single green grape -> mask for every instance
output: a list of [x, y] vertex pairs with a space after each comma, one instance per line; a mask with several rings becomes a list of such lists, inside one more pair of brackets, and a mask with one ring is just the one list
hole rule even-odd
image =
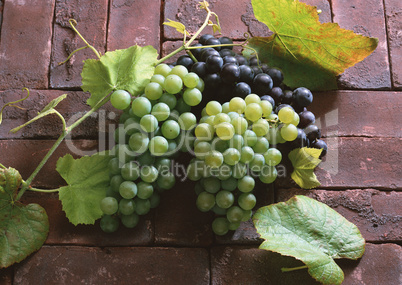
[[151, 82], [147, 84], [144, 91], [145, 92], [145, 96], [150, 100], [155, 100], [159, 99], [162, 95], [163, 93], [163, 89], [161, 85], [159, 83], [155, 82]]
[[112, 106], [116, 108], [116, 109], [123, 110], [129, 107], [131, 102], [131, 94], [124, 90], [117, 90], [113, 92], [110, 98], [110, 99]]
[[196, 88], [188, 88], [184, 91], [183, 95], [183, 99], [186, 104], [190, 106], [195, 106], [199, 104], [201, 102], [202, 98], [202, 94], [200, 90]]
[[118, 201], [113, 197], [106, 197], [102, 199], [100, 203], [100, 208], [104, 214], [108, 215], [112, 215], [116, 213], [118, 210]]
[[152, 155], [157, 156], [161, 156], [165, 154], [168, 150], [169, 147], [168, 142], [165, 137], [159, 136], [154, 136], [149, 142], [149, 150]]
[[215, 234], [221, 236], [225, 235], [229, 230], [229, 224], [230, 226], [229, 220], [223, 217], [216, 217], [212, 223], [212, 229]]
[[190, 72], [184, 76], [183, 81], [184, 85], [189, 88], [196, 88], [200, 81], [200, 77], [195, 73], [194, 72]]
[[145, 115], [150, 113], [152, 108], [152, 105], [150, 101], [145, 97], [137, 97], [137, 98], [133, 100], [131, 108], [134, 115], [141, 118], [142, 117]]
[[222, 112], [222, 105], [217, 101], [209, 101], [206, 106], [206, 111], [209, 116], [216, 115]]

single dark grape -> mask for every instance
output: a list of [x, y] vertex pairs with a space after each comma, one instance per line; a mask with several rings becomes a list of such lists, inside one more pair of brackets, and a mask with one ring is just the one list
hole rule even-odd
[[247, 59], [248, 58], [243, 57], [245, 56], [240, 55], [236, 55], [235, 57], [237, 60], [240, 66], [241, 65], [249, 65], [249, 63]]
[[[196, 49], [191, 49], [191, 53], [197, 58], [195, 59], [199, 59], [203, 50], [204, 49], [198, 48]], [[191, 45], [193, 47], [198, 47], [203, 45], [199, 43]]]
[[304, 129], [304, 133], [305, 131], [307, 137], [311, 142], [317, 139], [320, 139], [321, 137], [321, 130], [315, 125], [309, 125]]
[[275, 102], [279, 103], [283, 103], [282, 102], [284, 95], [283, 90], [279, 87], [273, 87], [270, 93], [271, 97], [275, 100]]
[[[231, 40], [230, 38], [223, 36], [225, 37], [220, 37], [219, 40], [221, 44], [233, 44], [232, 38]], [[233, 46], [225, 46], [221, 47], [223, 49], [227, 49], [232, 50], [233, 48]]]
[[223, 66], [220, 73], [220, 74], [222, 81], [228, 84], [232, 84], [236, 82], [240, 79], [240, 67], [235, 64], [231, 64], [229, 63], [224, 65]]
[[272, 78], [274, 86], [280, 86], [284, 79], [284, 78], [283, 74], [281, 70], [277, 68], [270, 68], [266, 73]]
[[328, 150], [327, 144], [322, 140], [320, 139], [318, 139], [310, 143], [310, 147], [318, 149], [322, 149], [322, 154], [318, 157], [321, 158], [325, 156]]
[[186, 54], [187, 55], [183, 55], [178, 58], [176, 62], [177, 65], [181, 65], [185, 66], [188, 70], [190, 70], [192, 65], [194, 64], [194, 62], [190, 56]]
[[218, 88], [222, 81], [221, 77], [219, 73], [214, 73], [210, 74], [207, 74], [204, 79], [205, 86], [206, 86], [209, 88]]
[[239, 97], [244, 98], [248, 95], [251, 94], [251, 88], [247, 83], [243, 82], [238, 82], [240, 83], [237, 83], [233, 90], [233, 97]]
[[252, 88], [253, 92], [261, 96], [269, 93], [271, 90], [273, 86], [273, 82], [271, 78], [268, 74], [262, 73], [255, 75], [253, 82]]
[[220, 53], [215, 50], [216, 49], [210, 48], [206, 48], [201, 54], [200, 61], [202, 61], [206, 62], [207, 58], [210, 56], [214, 55], [221, 56], [218, 54]]
[[[205, 43], [205, 45], [209, 46], [210, 45], [219, 45], [222, 43], [219, 40], [219, 39], [213, 37], [208, 39], [207, 39]], [[213, 47], [216, 51], [220, 51], [221, 49], [221, 47], [219, 46], [215, 46], [217, 47]]]
[[249, 61], [250, 66], [257, 66], [261, 64], [261, 61], [258, 60], [256, 56], [254, 56], [250, 58]]
[[222, 67], [224, 62], [221, 56], [211, 55], [213, 56], [208, 57], [206, 61], [206, 67], [208, 72], [211, 73], [215, 73], [220, 71]]
[[290, 143], [293, 145], [293, 148], [300, 148], [308, 146], [308, 142], [307, 137], [305, 133], [302, 129], [298, 128], [298, 134], [295, 140]]
[[268, 75], [268, 71], [270, 68], [266, 63], [262, 63], [261, 65], [260, 63], [260, 67], [263, 72], [263, 73], [267, 73]]
[[293, 99], [291, 104], [295, 111], [296, 112], [299, 114], [300, 113], [304, 111], [307, 111], [306, 107], [301, 107], [293, 102]]
[[221, 57], [230, 56], [235, 56], [236, 54], [235, 52], [229, 49], [221, 49], [219, 52], [219, 55], [220, 53]]
[[209, 38], [213, 38], [213, 35], [209, 34], [206, 34], [202, 35], [199, 39], [199, 43], [203, 45], [207, 45], [205, 44], [206, 42]]
[[269, 95], [263, 95], [262, 97], [261, 95], [261, 100], [265, 100], [270, 102], [274, 110], [275, 106], [275, 100]]
[[254, 75], [256, 75], [264, 72], [262, 70], [260, 67], [256, 66], [250, 66], [254, 73]]
[[191, 73], [192, 72], [196, 73], [199, 77], [203, 78], [205, 77], [207, 73], [207, 70], [206, 63], [201, 61], [199, 62], [194, 63], [191, 69]]
[[299, 113], [299, 115], [300, 121], [298, 127], [303, 129], [307, 127], [309, 125], [314, 124], [315, 120], [315, 115], [310, 111], [303, 111]]
[[238, 61], [237, 60], [234, 56], [228, 55], [224, 57], [223, 58], [224, 64], [228, 63], [232, 63], [238, 65]]
[[253, 70], [250, 66], [246, 65], [241, 65], [239, 66], [240, 70], [240, 81], [248, 83], [249, 85], [252, 84], [253, 80], [255, 75]]
[[294, 109], [291, 105], [287, 104], [282, 104], [278, 105], [275, 109], [275, 113], [278, 114], [278, 113], [281, 109], [285, 107], [290, 107], [293, 111]]
[[285, 95], [283, 95], [281, 103], [287, 104], [291, 104], [292, 102], [292, 96], [293, 92], [290, 90], [284, 90], [283, 93]]
[[299, 87], [293, 91], [293, 103], [298, 106], [301, 107], [307, 107], [313, 100], [313, 96], [310, 90], [304, 87]]

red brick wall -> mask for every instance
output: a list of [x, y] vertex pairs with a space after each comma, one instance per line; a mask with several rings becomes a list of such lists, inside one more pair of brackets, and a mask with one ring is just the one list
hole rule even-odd
[[[400, 284], [402, 267], [401, 242], [402, 193], [401, 140], [402, 77], [401, 0], [305, 0], [309, 4], [316, 5], [322, 12], [319, 19], [323, 22], [335, 21], [343, 28], [380, 39], [377, 50], [362, 62], [347, 70], [338, 79], [340, 91], [316, 93], [311, 109], [319, 120], [330, 151], [317, 173], [322, 185], [319, 189], [307, 192], [296, 188], [286, 180], [269, 187], [259, 201], [259, 205], [286, 200], [295, 194], [303, 193], [327, 204], [357, 225], [367, 241], [366, 253], [360, 261], [339, 261], [345, 273], [345, 285]], [[281, 273], [280, 268], [285, 264], [300, 265], [299, 261], [257, 249], [260, 242], [251, 222], [245, 223], [232, 235], [216, 238], [210, 230], [211, 215], [199, 212], [194, 205], [195, 198], [191, 183], [183, 182], [164, 196], [161, 204], [156, 210], [145, 216], [134, 230], [121, 230], [111, 235], [102, 233], [98, 227], [73, 226], [66, 218], [56, 195], [25, 194], [23, 200], [41, 204], [47, 210], [50, 220], [50, 233], [44, 247], [24, 261], [0, 272], [0, 284], [197, 284], [316, 284], [306, 272]], [[204, 18], [194, 14], [196, 0], [69, 0], [26, 0], [22, 1], [2, 0], [0, 6], [1, 15], [0, 60], [0, 105], [25, 96], [21, 89], [28, 86], [32, 96], [21, 105], [29, 110], [9, 109], [4, 113], [4, 121], [0, 128], [0, 163], [17, 168], [26, 179], [58, 136], [60, 126], [56, 116], [44, 119], [13, 135], [8, 130], [30, 119], [52, 99], [64, 93], [70, 96], [59, 105], [59, 109], [68, 119], [89, 109], [85, 104], [87, 97], [80, 89], [80, 72], [83, 60], [94, 55], [88, 49], [76, 55], [66, 64], [61, 66], [57, 64], [83, 43], [68, 26], [68, 19], [75, 18], [84, 37], [100, 51], [124, 48], [134, 44], [153, 45], [163, 56], [180, 44], [181, 36], [173, 29], [160, 26], [167, 18], [181, 21], [194, 32]], [[224, 35], [241, 40], [245, 32], [258, 36], [268, 35], [267, 29], [253, 19], [250, 0], [225, 1], [211, 1], [212, 8], [220, 17]], [[104, 112], [90, 118], [72, 134], [73, 145], [84, 153], [98, 148], [98, 140], [109, 133], [101, 126], [117, 121]], [[54, 169], [57, 158], [72, 150], [65, 142], [34, 181], [35, 187], [54, 188], [64, 184]]]

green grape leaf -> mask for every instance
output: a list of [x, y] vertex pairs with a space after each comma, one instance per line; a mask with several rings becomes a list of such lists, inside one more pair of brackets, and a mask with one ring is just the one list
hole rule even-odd
[[163, 24], [167, 26], [173, 27], [174, 28], [180, 33], [185, 34], [189, 36], [190, 35], [186, 30], [186, 29], [185, 25], [179, 22], [178, 22], [168, 19], [169, 22], [164, 22]]
[[36, 204], [31, 204], [25, 205], [15, 200], [18, 189], [21, 185], [22, 179], [18, 171], [9, 167], [8, 169], [0, 169], [0, 269], [21, 261], [29, 255], [39, 249], [44, 243], [47, 237], [49, 230], [49, 224], [48, 217], [44, 209], [40, 206]]
[[[252, 37], [247, 46], [258, 52], [259, 59], [271, 66], [281, 68], [284, 74], [284, 83], [292, 88], [303, 86], [313, 90], [330, 90], [337, 89], [336, 76], [343, 73], [345, 69], [350, 67], [361, 61], [375, 50], [378, 44], [378, 39], [371, 38], [356, 34], [352, 31], [340, 28], [337, 23], [320, 23], [316, 7], [308, 5], [297, 0], [251, 0], [255, 16], [258, 20], [267, 25], [274, 35], [268, 37]], [[247, 49], [243, 53], [247, 56], [251, 55], [254, 51]]]
[[109, 185], [109, 172], [108, 165], [110, 157], [106, 151], [89, 156], [85, 156], [75, 160], [69, 153], [58, 160], [56, 169], [69, 185], [59, 188], [59, 199], [61, 200], [63, 209], [69, 221], [75, 225], [82, 224], [94, 224], [96, 220], [102, 216], [102, 212], [100, 208], [100, 202], [106, 195], [106, 191]]
[[39, 119], [51, 114], [58, 113], [54, 108], [63, 100], [67, 97], [67, 94], [64, 94], [54, 99], [45, 106], [43, 110], [38, 113], [39, 114], [27, 122], [17, 127], [10, 130], [10, 132], [15, 133], [24, 127], [34, 122]]
[[108, 95], [113, 91], [122, 89], [128, 91], [131, 95], [136, 96], [140, 94], [154, 72], [154, 65], [157, 60], [157, 51], [151, 46], [140, 47], [136, 45], [125, 49], [123, 49], [107, 52], [99, 59], [89, 59], [85, 60], [81, 75], [82, 79], [82, 90], [91, 93], [91, 97], [87, 100], [87, 104], [94, 107]]
[[301, 188], [306, 189], [311, 189], [316, 187], [320, 185], [314, 172], [315, 167], [322, 161], [318, 158], [323, 150], [312, 148], [304, 147], [302, 148], [297, 148], [291, 151], [288, 156], [292, 164], [294, 169], [291, 175], [291, 177]]
[[[259, 248], [279, 253], [286, 256], [291, 256], [305, 263], [311, 276], [323, 284], [341, 284], [344, 278], [343, 270], [335, 263], [334, 259], [344, 258], [351, 259], [358, 259], [364, 254], [365, 248], [365, 241], [357, 227], [327, 205], [302, 195], [297, 195], [287, 201], [263, 207], [257, 210], [253, 217], [253, 221], [258, 232], [264, 240]], [[293, 270], [288, 268], [282, 268], [283, 272]]]

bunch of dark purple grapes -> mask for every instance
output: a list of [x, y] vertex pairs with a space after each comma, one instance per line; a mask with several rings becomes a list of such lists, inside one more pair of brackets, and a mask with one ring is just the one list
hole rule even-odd
[[321, 158], [327, 154], [327, 145], [321, 138], [321, 131], [315, 124], [315, 116], [312, 112], [307, 110], [308, 105], [313, 101], [313, 95], [309, 89], [302, 87], [292, 90], [283, 84], [284, 75], [279, 67], [271, 67], [266, 63], [262, 63], [255, 57], [247, 58], [240, 54], [236, 54], [233, 50], [233, 41], [229, 38], [224, 36], [218, 38], [208, 34], [204, 34], [200, 38], [198, 43], [192, 46], [200, 48], [190, 50], [198, 62], [194, 62], [189, 55], [183, 55], [179, 57], [176, 63], [187, 67], [189, 71], [196, 73], [204, 80], [205, 86], [203, 93], [203, 100], [205, 104], [211, 100], [215, 100], [223, 103], [229, 101], [234, 97], [239, 97], [243, 98], [252, 93], [259, 95], [262, 100], [267, 100], [272, 104], [274, 113], [278, 114], [279, 110], [285, 107], [290, 107], [299, 115], [300, 121], [298, 125], [298, 136], [293, 142], [281, 142], [277, 147], [286, 152], [299, 147], [310, 147], [322, 149]]

